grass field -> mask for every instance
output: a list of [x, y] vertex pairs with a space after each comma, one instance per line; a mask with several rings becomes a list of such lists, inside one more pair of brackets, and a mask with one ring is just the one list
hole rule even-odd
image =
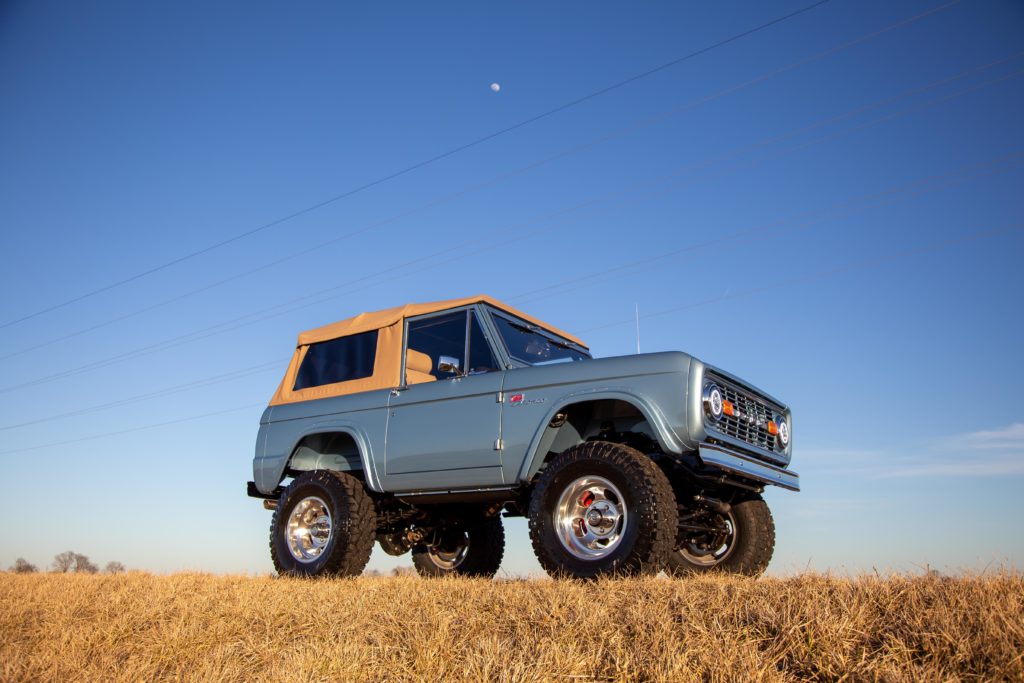
[[844, 680], [927, 681], [952, 680], [1024, 680], [1024, 576], [1011, 573], [963, 578], [919, 577], [832, 578], [815, 575], [760, 579], [726, 578], [608, 580], [600, 582], [426, 580], [410, 577], [312, 581], [182, 574], [159, 576], [135, 573], [115, 576], [0, 574], [0, 678], [6, 681], [204, 680], [355, 681], [471, 680], [476, 681], [593, 680], [637, 681]]

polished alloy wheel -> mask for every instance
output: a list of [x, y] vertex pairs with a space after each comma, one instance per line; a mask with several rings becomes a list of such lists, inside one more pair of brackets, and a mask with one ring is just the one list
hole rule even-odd
[[596, 476], [584, 476], [573, 481], [563, 490], [553, 514], [554, 527], [562, 544], [569, 553], [582, 560], [598, 560], [610, 554], [618, 545], [623, 537], [627, 519], [627, 509], [622, 494], [608, 479]]
[[299, 562], [306, 563], [314, 562], [323, 552], [330, 540], [332, 532], [332, 518], [327, 504], [320, 497], [310, 496], [299, 501], [291, 511], [285, 532], [288, 549], [293, 558]]
[[437, 546], [432, 546], [428, 548], [428, 553], [432, 562], [442, 569], [451, 570], [460, 566], [465, 559], [469, 550], [470, 544], [468, 534], [463, 533], [458, 541], [454, 543], [446, 543], [444, 548]]
[[738, 538], [737, 526], [733, 513], [729, 511], [726, 515], [716, 516], [718, 523], [718, 531], [704, 534], [698, 539], [690, 539], [677, 550], [688, 562], [701, 567], [709, 567], [717, 565], [729, 557], [736, 545]]

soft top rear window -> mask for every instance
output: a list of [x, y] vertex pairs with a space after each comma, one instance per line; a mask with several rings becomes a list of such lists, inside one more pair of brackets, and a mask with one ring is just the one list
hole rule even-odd
[[307, 388], [365, 378], [373, 375], [374, 369], [378, 334], [377, 330], [366, 332], [310, 345], [297, 374], [294, 387], [296, 391]]

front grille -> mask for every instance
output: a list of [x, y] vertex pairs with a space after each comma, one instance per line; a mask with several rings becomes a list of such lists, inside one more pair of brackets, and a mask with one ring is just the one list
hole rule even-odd
[[747, 443], [760, 449], [775, 453], [783, 451], [775, 436], [768, 433], [768, 424], [780, 411], [758, 396], [719, 377], [709, 376], [710, 380], [715, 382], [721, 390], [724, 398], [735, 406], [738, 414], [734, 416], [723, 415], [721, 419], [716, 422], [709, 420], [707, 426], [714, 430]]

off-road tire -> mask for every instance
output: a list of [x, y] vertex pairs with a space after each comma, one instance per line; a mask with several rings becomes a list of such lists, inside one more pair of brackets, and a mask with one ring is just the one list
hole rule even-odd
[[413, 563], [418, 573], [423, 577], [459, 576], [485, 578], [492, 578], [497, 572], [503, 558], [505, 543], [505, 534], [501, 517], [495, 516], [482, 521], [480, 525], [467, 529], [468, 541], [465, 557], [454, 567], [444, 567], [437, 563], [429, 548], [421, 545], [413, 548], [412, 555]]
[[[674, 547], [677, 528], [677, 513], [675, 497], [667, 477], [647, 455], [622, 444], [595, 441], [581, 444], [564, 451], [547, 464], [536, 483], [530, 502], [528, 515], [531, 541], [538, 560], [548, 574], [555, 577], [572, 577], [590, 579], [608, 575], [622, 576], [655, 574], [660, 571]], [[583, 559], [569, 552], [558, 536], [555, 519], [556, 508], [563, 493], [574, 481], [583, 476], [600, 476], [614, 484], [622, 494], [627, 514], [621, 538], [607, 555], [598, 559]]]
[[764, 500], [758, 494], [731, 505], [731, 512], [736, 528], [736, 540], [730, 552], [716, 564], [710, 565], [695, 564], [686, 558], [678, 548], [682, 540], [677, 541], [677, 548], [670, 554], [666, 570], [670, 574], [680, 576], [702, 573], [731, 573], [750, 576], [759, 576], [766, 570], [773, 555], [775, 540], [775, 525], [770, 511]]
[[[294, 576], [355, 576], [360, 574], [369, 560], [375, 538], [376, 512], [374, 504], [359, 480], [346, 473], [324, 470], [315, 470], [301, 474], [282, 493], [272, 519], [270, 534], [270, 548], [272, 561], [279, 574]], [[332, 519], [332, 529], [330, 538], [318, 558], [310, 562], [301, 562], [294, 557], [289, 549], [286, 532], [289, 516], [296, 505], [310, 496], [316, 496], [326, 503]]]

